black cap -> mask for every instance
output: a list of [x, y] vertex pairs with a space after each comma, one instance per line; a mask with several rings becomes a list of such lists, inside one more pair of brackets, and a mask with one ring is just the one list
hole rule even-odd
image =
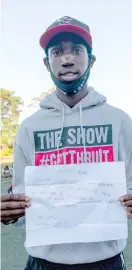
[[67, 32], [73, 33], [81, 37], [89, 46], [92, 50], [92, 36], [91, 36], [89, 27], [85, 24], [73, 18], [66, 16], [55, 21], [52, 25], [48, 27], [44, 33], [42, 35], [40, 39], [40, 44], [43, 49], [47, 49], [46, 48], [51, 40], [58, 34], [62, 33]]

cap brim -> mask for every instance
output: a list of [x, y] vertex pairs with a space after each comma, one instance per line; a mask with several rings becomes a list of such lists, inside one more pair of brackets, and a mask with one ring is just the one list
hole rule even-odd
[[87, 42], [92, 49], [92, 38], [89, 32], [83, 28], [81, 27], [69, 24], [64, 24], [62, 25], [55, 26], [49, 29], [44, 33], [42, 35], [40, 39], [40, 44], [43, 49], [47, 49], [46, 48], [53, 37], [58, 34], [64, 32], [70, 32], [80, 36], [85, 42], [86, 40], [86, 44]]

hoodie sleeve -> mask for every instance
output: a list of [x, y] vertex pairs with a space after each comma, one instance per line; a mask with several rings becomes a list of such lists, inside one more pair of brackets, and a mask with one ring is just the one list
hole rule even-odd
[[[14, 148], [14, 156], [13, 163], [14, 161], [13, 168], [13, 193], [17, 194], [18, 193], [25, 193], [24, 182], [24, 175], [25, 167], [31, 165], [31, 162], [29, 158], [30, 148], [30, 144], [29, 140], [28, 131], [24, 122], [23, 122], [20, 127], [15, 139]], [[16, 226], [24, 226], [25, 224], [25, 217], [21, 217], [21, 219], [20, 217], [16, 223]]]
[[128, 115], [124, 113], [123, 119], [122, 119], [120, 131], [119, 138], [119, 160], [121, 161], [125, 161], [126, 166], [126, 170], [127, 186], [128, 193], [132, 192], [132, 120]]
[[23, 193], [25, 192], [24, 185], [24, 173], [25, 167], [31, 165], [30, 158], [29, 160], [30, 146], [28, 132], [28, 131], [24, 122], [23, 122], [20, 127], [15, 139], [14, 148], [14, 157], [13, 176], [13, 193]]

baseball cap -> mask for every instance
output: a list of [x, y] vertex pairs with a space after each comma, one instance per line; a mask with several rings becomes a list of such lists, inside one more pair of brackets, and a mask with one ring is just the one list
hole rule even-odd
[[79, 36], [88, 44], [91, 49], [92, 47], [92, 35], [91, 37], [89, 26], [75, 19], [68, 16], [65, 16], [57, 20], [51, 25], [50, 25], [42, 35], [40, 38], [40, 44], [43, 49], [47, 49], [46, 48], [50, 42], [56, 35], [61, 33], [68, 32], [73, 33]]

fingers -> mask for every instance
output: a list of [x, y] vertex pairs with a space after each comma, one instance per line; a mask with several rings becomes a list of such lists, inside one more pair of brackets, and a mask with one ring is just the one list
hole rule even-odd
[[121, 196], [120, 200], [121, 202], [125, 202], [131, 200], [132, 200], [132, 194], [127, 194], [123, 196]]
[[10, 221], [21, 218], [22, 217], [26, 214], [24, 213], [19, 214], [21, 215], [17, 215], [17, 218], [15, 214], [13, 217], [13, 214], [11, 218], [10, 218], [6, 216], [3, 218], [1, 218], [1, 222], [5, 222], [3, 221], [7, 222], [5, 221]]
[[[128, 207], [132, 209], [132, 195], [130, 196], [126, 196], [124, 200], [122, 200], [124, 201], [120, 200], [122, 205], [127, 208], [128, 208]], [[127, 198], [128, 200], [125, 199]], [[129, 198], [130, 199], [128, 199], [128, 198]]]
[[132, 214], [132, 207], [127, 207], [127, 212], [131, 214]]
[[12, 216], [12, 218], [7, 217], [1, 218], [1, 221], [4, 225], [13, 224], [17, 222], [19, 218], [23, 217], [24, 215], [25, 214], [21, 214], [19, 215], [16, 217], [17, 216]]
[[127, 207], [131, 207], [132, 209], [132, 200], [130, 200], [123, 203], [123, 205]]
[[5, 211], [7, 210], [2, 211], [1, 216], [1, 220], [6, 218], [11, 219], [14, 217], [16, 218], [17, 217], [21, 215], [24, 215], [25, 213], [25, 209], [13, 209], [15, 210]]
[[27, 197], [22, 194], [2, 194], [1, 197], [1, 202], [8, 201], [28, 201], [26, 202], [30, 201], [30, 198]]
[[5, 220], [5, 218], [10, 219], [12, 220], [15, 216], [15, 218], [19, 218], [21, 216], [25, 215], [25, 208], [27, 208], [31, 206], [31, 204], [28, 197], [27, 201], [26, 199], [25, 201], [25, 196], [21, 195], [17, 194], [19, 195], [9, 194], [4, 194], [6, 195], [2, 195], [1, 206], [1, 220]]
[[18, 209], [24, 208], [29, 206], [29, 205], [28, 201], [27, 203], [24, 201], [17, 202], [15, 201], [10, 201], [12, 202], [8, 201], [10, 202], [2, 202], [1, 205], [1, 210], [5, 210]]
[[120, 200], [121, 204], [125, 207], [128, 217], [131, 217], [132, 219], [132, 194], [127, 194], [123, 196], [120, 198]]
[[127, 216], [131, 218], [132, 218], [132, 200], [129, 201], [125, 202], [122, 203], [122, 204], [124, 207], [127, 213]]

